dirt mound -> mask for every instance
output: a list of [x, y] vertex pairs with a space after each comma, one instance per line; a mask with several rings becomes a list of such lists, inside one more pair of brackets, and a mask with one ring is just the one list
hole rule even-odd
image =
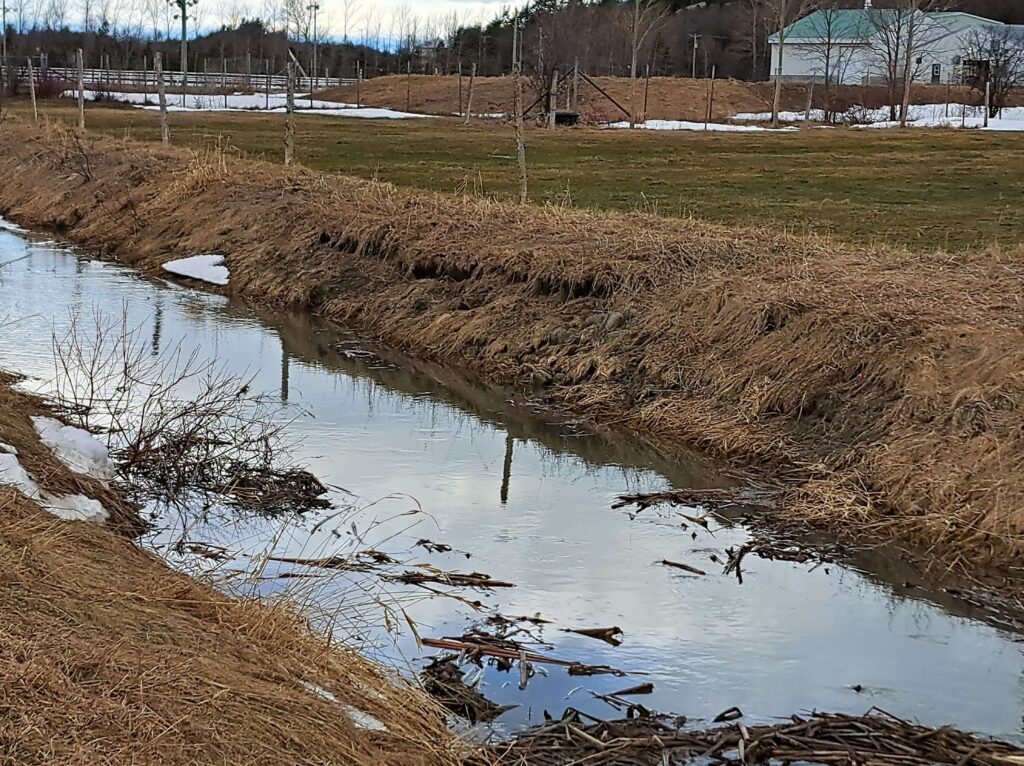
[[[0, 615], [4, 616], [0, 649], [0, 762], [22, 764], [249, 764], [456, 764], [456, 753], [438, 707], [412, 687], [397, 686], [367, 659], [324, 642], [287, 606], [231, 599], [168, 568], [163, 562], [100, 524], [59, 520], [10, 487], [0, 484]], [[31, 398], [10, 391], [3, 380], [0, 384], [0, 440], [16, 448], [22, 464], [39, 478], [55, 468], [26, 419], [38, 406]], [[68, 482], [70, 477], [55, 476], [48, 482]]]
[[[331, 88], [318, 93], [318, 98], [348, 103], [437, 115], [452, 115], [460, 112], [460, 85], [458, 76], [392, 75], [370, 79], [360, 84]], [[706, 112], [708, 81], [703, 79], [654, 77], [646, 88], [647, 115], [649, 119], [703, 120]], [[717, 80], [714, 87], [713, 120], [724, 120], [742, 112], [765, 112], [771, 110], [775, 85], [766, 82], [754, 83], [735, 80]], [[510, 77], [479, 77], [474, 86], [473, 113], [486, 115], [509, 114], [512, 110], [512, 81]], [[845, 109], [857, 105], [876, 109], [888, 103], [888, 90], [881, 86], [843, 86], [834, 88], [831, 96], [833, 108]], [[603, 122], [627, 119], [626, 114], [582, 79], [579, 86], [580, 113], [586, 121]], [[625, 109], [630, 110], [630, 82], [628, 78], [598, 77], [593, 81]], [[783, 87], [781, 109], [791, 111], [805, 109], [808, 89], [802, 84], [788, 84]], [[947, 97], [946, 86], [914, 85], [912, 103], [943, 103]], [[954, 87], [949, 90], [949, 97], [953, 102], [976, 103], [979, 96], [968, 88]], [[526, 106], [535, 101], [545, 91], [539, 81], [527, 80]], [[824, 90], [819, 84], [813, 95], [813, 106], [824, 107]], [[645, 82], [637, 81], [636, 94], [638, 109], [644, 103]], [[463, 77], [461, 87], [462, 105], [468, 97], [469, 77]], [[559, 105], [564, 107], [569, 87], [567, 82], [560, 91]]]
[[372, 182], [88, 137], [80, 150], [89, 158], [87, 178], [64, 133], [35, 138], [27, 127], [6, 127], [0, 142], [0, 175], [22, 181], [0, 187], [0, 210], [25, 223], [62, 226], [73, 239], [149, 269], [172, 257], [212, 251], [227, 253], [234, 293], [316, 311], [372, 333], [390, 345], [532, 392], [550, 403], [668, 444], [691, 442], [722, 455], [757, 460], [795, 481], [786, 507], [824, 525], [890, 535], [927, 544], [977, 572], [983, 561], [1005, 562], [1024, 551], [1024, 438], [1018, 414], [1024, 404], [1021, 252], [984, 252], [941, 256], [845, 245], [766, 230], [740, 229], [639, 215], [598, 214], [405, 192]]

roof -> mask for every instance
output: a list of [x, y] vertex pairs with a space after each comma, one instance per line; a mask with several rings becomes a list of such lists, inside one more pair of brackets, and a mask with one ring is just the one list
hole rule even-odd
[[[783, 30], [787, 41], [812, 40], [819, 41], [828, 39], [834, 42], [863, 42], [875, 34], [880, 23], [884, 21], [886, 16], [898, 13], [898, 11], [883, 9], [868, 9], [837, 9], [817, 10], [791, 24]], [[925, 15], [941, 21], [943, 26], [947, 26], [956, 21], [969, 24], [975, 24], [979, 22], [984, 25], [1007, 26], [998, 21], [962, 12], [929, 12]], [[770, 43], [779, 43], [781, 35], [777, 32], [768, 39]]]
[[[798, 20], [784, 29], [786, 39], [830, 39], [834, 41], [861, 41], [871, 36], [875, 28], [864, 9], [830, 9], [828, 10], [818, 10]], [[769, 42], [778, 43], [781, 35], [777, 32], [769, 38]]]

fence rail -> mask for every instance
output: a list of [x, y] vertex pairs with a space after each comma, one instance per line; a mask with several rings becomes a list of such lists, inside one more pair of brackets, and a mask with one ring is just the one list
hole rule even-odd
[[[262, 74], [242, 72], [213, 73], [207, 72], [188, 73], [183, 77], [182, 72], [164, 71], [164, 84], [169, 88], [186, 87], [219, 92], [225, 90], [287, 90], [287, 74]], [[157, 84], [156, 72], [147, 70], [119, 70], [91, 68], [83, 70], [84, 85], [91, 90], [117, 90], [122, 87], [155, 91]], [[296, 77], [296, 90], [310, 90], [354, 84], [355, 78], [316, 77]], [[79, 79], [76, 68], [50, 66], [46, 68], [34, 67], [34, 78], [38, 84], [46, 80], [62, 79], [74, 84]], [[27, 67], [20, 67], [18, 74], [19, 81], [27, 82], [28, 74]]]

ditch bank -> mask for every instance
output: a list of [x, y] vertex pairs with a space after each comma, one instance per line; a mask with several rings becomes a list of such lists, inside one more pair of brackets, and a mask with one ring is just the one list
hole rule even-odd
[[1006, 572], [1024, 543], [1024, 439], [1018, 410], [1024, 402], [1021, 253], [987, 250], [965, 254], [921, 255], [895, 249], [859, 247], [761, 229], [730, 229], [701, 222], [517, 206], [481, 200], [401, 191], [391, 186], [263, 163], [44, 129], [9, 119], [0, 132], [0, 213], [26, 225], [57, 229], [70, 240], [155, 274], [166, 261], [203, 253], [223, 253], [231, 275], [228, 292], [260, 301], [318, 312], [415, 356], [468, 370], [606, 426], [626, 428], [669, 449], [682, 443], [766, 467], [789, 482], [782, 511], [833, 529], [882, 535], [921, 545], [973, 574], [994, 563]]

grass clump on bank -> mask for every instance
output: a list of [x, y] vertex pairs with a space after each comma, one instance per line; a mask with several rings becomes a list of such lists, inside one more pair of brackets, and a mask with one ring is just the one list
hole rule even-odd
[[36, 138], [26, 129], [10, 126], [1, 137], [0, 174], [24, 181], [0, 189], [0, 210], [28, 223], [63, 227], [70, 238], [146, 269], [197, 252], [226, 252], [235, 294], [320, 312], [414, 355], [465, 368], [603, 423], [615, 423], [666, 445], [694, 443], [717, 454], [760, 462], [793, 480], [786, 508], [829, 527], [879, 534], [926, 546], [976, 573], [984, 562], [1008, 563], [1024, 544], [1024, 437], [1018, 425], [1024, 390], [1020, 320], [1024, 282], [1019, 251], [988, 250], [969, 254], [929, 255], [898, 249], [854, 246], [763, 229], [729, 228], [644, 215], [597, 214], [404, 192], [384, 184], [89, 137], [90, 179], [62, 160], [60, 131]]

